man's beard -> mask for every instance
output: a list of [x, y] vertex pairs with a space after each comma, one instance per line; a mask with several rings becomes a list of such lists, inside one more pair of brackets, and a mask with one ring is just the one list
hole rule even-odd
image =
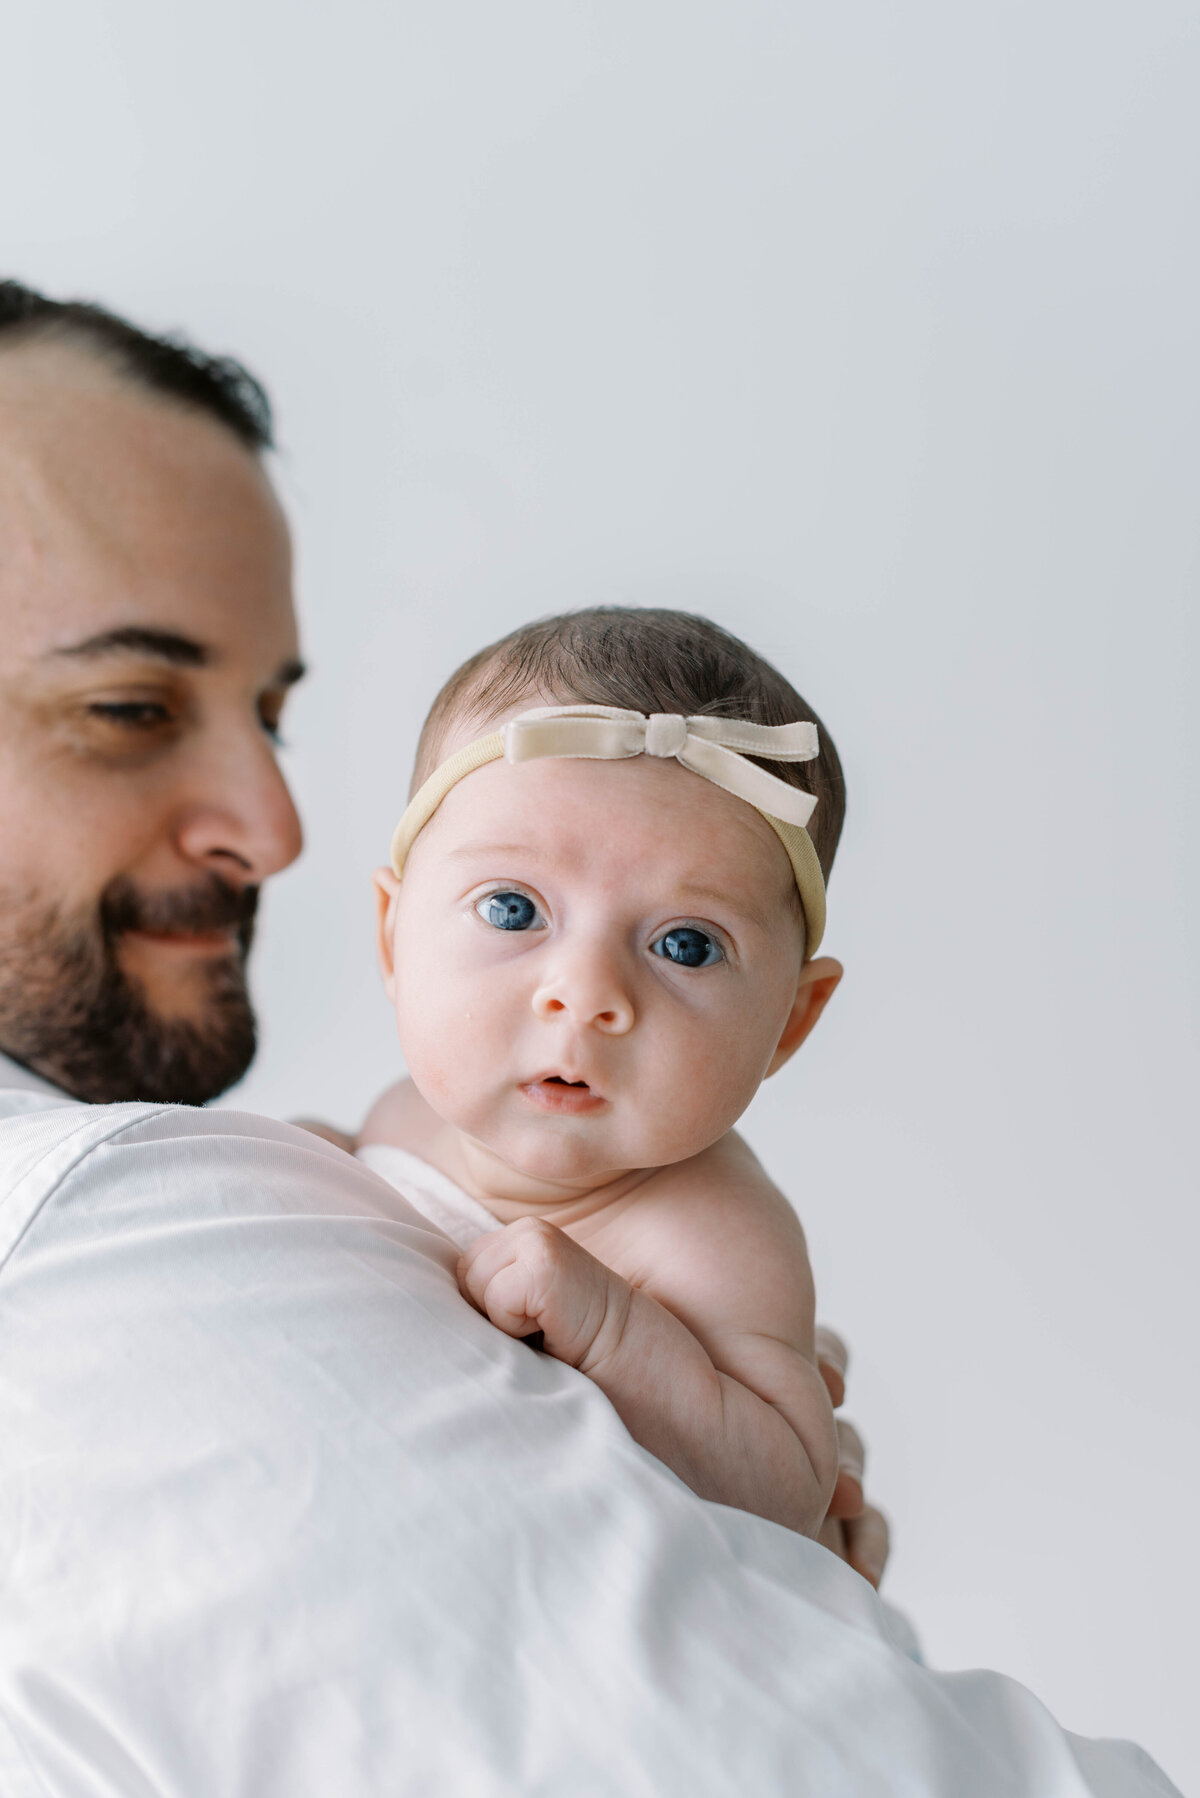
[[[131, 1100], [203, 1104], [234, 1084], [249, 1067], [256, 1049], [256, 1023], [246, 986], [245, 967], [257, 904], [258, 888], [238, 889], [213, 874], [186, 890], [156, 895], [144, 895], [124, 876], [107, 886], [89, 923], [67, 921], [58, 910], [30, 900], [14, 906], [11, 894], [0, 895], [0, 1049], [80, 1099], [101, 1103]], [[236, 948], [201, 965], [205, 994], [194, 1017], [167, 1017], [152, 1010], [142, 984], [123, 972], [116, 952], [123, 931], [199, 933], [236, 928]]]

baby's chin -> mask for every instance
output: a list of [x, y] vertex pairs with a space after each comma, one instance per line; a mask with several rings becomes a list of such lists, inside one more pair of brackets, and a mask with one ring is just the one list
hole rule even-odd
[[[445, 1090], [423, 1094], [444, 1122], [474, 1147], [474, 1160], [480, 1152], [498, 1164], [495, 1170], [504, 1185], [503, 1173], [530, 1185], [529, 1199], [539, 1196], [533, 1189], [557, 1186], [583, 1192], [614, 1183], [628, 1175], [648, 1172], [693, 1158], [714, 1142], [713, 1118], [689, 1120], [693, 1128], [676, 1116], [670, 1129], [657, 1130], [641, 1119], [622, 1118], [619, 1109], [595, 1115], [558, 1114], [533, 1107], [526, 1098], [496, 1093], [480, 1104], [475, 1094], [466, 1104]], [[718, 1118], [720, 1135], [730, 1126]]]
[[620, 1152], [616, 1146], [582, 1140], [569, 1134], [546, 1131], [532, 1139], [524, 1132], [515, 1137], [502, 1132], [490, 1139], [485, 1135], [480, 1139], [486, 1148], [515, 1175], [533, 1184], [560, 1185], [583, 1190], [610, 1183], [635, 1169], [649, 1164]]
[[481, 1129], [470, 1134], [515, 1177], [535, 1187], [564, 1187], [580, 1193], [610, 1185], [632, 1174], [644, 1173], [690, 1157], [708, 1144], [698, 1141], [694, 1147], [657, 1139], [652, 1132], [628, 1138], [621, 1133], [588, 1126], [586, 1121], [539, 1120], [519, 1128]]

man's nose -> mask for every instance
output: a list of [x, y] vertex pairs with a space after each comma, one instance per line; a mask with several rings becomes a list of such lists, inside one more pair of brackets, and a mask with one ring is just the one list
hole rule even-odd
[[267, 735], [251, 728], [224, 736], [196, 768], [180, 809], [176, 830], [177, 845], [184, 856], [208, 870], [228, 876], [240, 875], [249, 883], [257, 884], [297, 859], [303, 840], [299, 816]]
[[580, 1027], [593, 1027], [608, 1035], [623, 1035], [633, 1028], [635, 1013], [627, 972], [622, 965], [622, 959], [612, 948], [592, 941], [573, 944], [559, 943], [553, 963], [532, 997], [535, 1015], [544, 1021], [566, 1018]]

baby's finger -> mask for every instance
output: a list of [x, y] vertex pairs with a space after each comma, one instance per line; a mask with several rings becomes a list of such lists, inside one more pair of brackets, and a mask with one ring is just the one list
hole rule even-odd
[[819, 1369], [825, 1381], [832, 1402], [835, 1408], [841, 1405], [844, 1400], [848, 1357], [848, 1347], [837, 1333], [825, 1326], [818, 1325], [815, 1334], [816, 1353]]
[[827, 1514], [818, 1532], [816, 1539], [825, 1547], [843, 1560], [847, 1557], [844, 1521]]
[[540, 1321], [527, 1310], [529, 1292], [526, 1272], [519, 1264], [509, 1263], [491, 1275], [484, 1286], [482, 1307], [491, 1322], [505, 1333], [519, 1338], [527, 1336], [538, 1330]]
[[855, 1518], [862, 1512], [864, 1504], [863, 1478], [865, 1461], [865, 1448], [861, 1437], [853, 1425], [841, 1417], [835, 1420], [838, 1439], [839, 1463], [837, 1480], [828, 1513], [837, 1518], [848, 1519]]
[[505, 1231], [499, 1230], [482, 1235], [460, 1254], [456, 1267], [456, 1275], [461, 1292], [480, 1310], [486, 1312], [484, 1296], [488, 1281], [510, 1257]]
[[889, 1526], [883, 1514], [874, 1506], [866, 1506], [859, 1516], [846, 1520], [843, 1524], [845, 1543], [845, 1557], [854, 1568], [875, 1587], [879, 1586], [888, 1557], [890, 1542]]

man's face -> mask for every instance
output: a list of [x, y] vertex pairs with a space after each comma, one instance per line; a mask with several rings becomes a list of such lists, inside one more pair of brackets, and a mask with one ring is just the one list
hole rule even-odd
[[204, 1102], [242, 1076], [254, 1053], [254, 1021], [243, 977], [259, 884], [299, 854], [301, 827], [275, 758], [276, 733], [287, 690], [299, 673], [287, 527], [269, 483], [253, 455], [217, 420], [161, 399], [116, 376], [86, 348], [35, 341], [0, 353], [0, 1048], [83, 1099]]

